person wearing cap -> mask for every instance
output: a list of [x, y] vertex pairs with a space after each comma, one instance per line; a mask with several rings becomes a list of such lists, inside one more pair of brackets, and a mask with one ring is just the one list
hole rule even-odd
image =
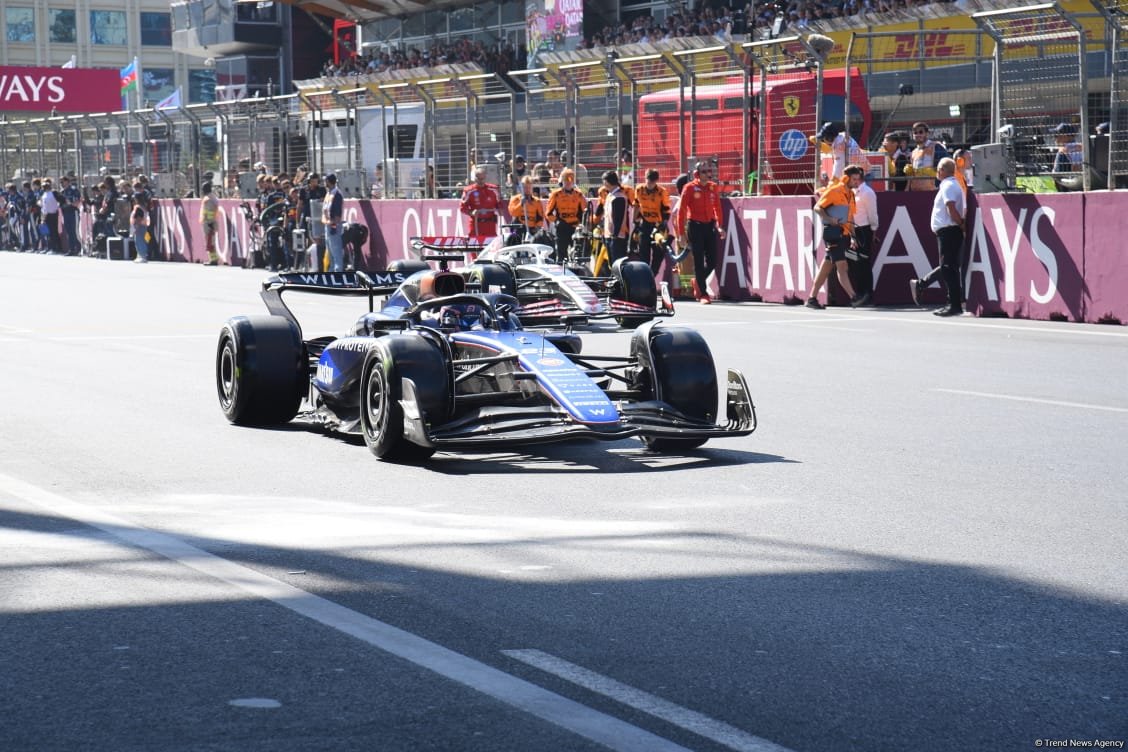
[[1055, 151], [1052, 172], [1057, 173], [1071, 172], [1080, 170], [1083, 159], [1082, 145], [1076, 141], [1076, 128], [1070, 124], [1062, 122], [1049, 131], [1054, 137]]
[[561, 174], [562, 186], [551, 193], [547, 204], [546, 220], [554, 222], [556, 241], [555, 246], [556, 252], [555, 257], [557, 262], [563, 264], [566, 259], [576, 229], [579, 225], [587, 208], [587, 200], [575, 186], [575, 172], [570, 168], [565, 168]]
[[337, 186], [337, 176], [331, 173], [325, 177], [327, 195], [322, 206], [322, 221], [325, 225], [326, 239], [330, 260], [329, 272], [345, 272], [344, 249], [342, 232], [343, 214], [343, 196]]
[[464, 189], [460, 205], [460, 212], [469, 216], [469, 235], [480, 237], [495, 237], [498, 233], [498, 214], [500, 199], [497, 186], [486, 182], [486, 169], [481, 165], [474, 167], [474, 180]]
[[652, 168], [646, 172], [644, 185], [635, 191], [636, 220], [639, 224], [639, 242], [638, 247], [640, 258], [649, 265], [653, 273], [657, 274], [664, 257], [652, 240], [655, 231], [666, 232], [667, 224], [671, 214], [671, 201], [668, 191], [658, 183], [660, 173]]
[[864, 158], [860, 147], [853, 137], [848, 138], [843, 130], [837, 124], [826, 121], [810, 141], [816, 143], [821, 153], [832, 155], [833, 159], [832, 172], [828, 177], [832, 179], [837, 179], [842, 177], [844, 169], [848, 163], [858, 164], [863, 163]]
[[712, 301], [708, 294], [707, 279], [716, 267], [717, 240], [724, 238], [723, 217], [718, 185], [712, 181], [712, 165], [707, 162], [698, 162], [694, 172], [694, 179], [686, 184], [680, 196], [675, 223], [680, 247], [690, 247], [694, 263], [694, 296], [701, 304], [708, 304]]
[[912, 135], [915, 143], [915, 147], [912, 152], [910, 164], [906, 166], [904, 172], [906, 176], [913, 178], [909, 183], [909, 191], [934, 191], [937, 186], [937, 167], [941, 159], [949, 156], [943, 144], [930, 139], [930, 127], [925, 122], [917, 122], [912, 125]]
[[66, 255], [77, 255], [81, 250], [81, 244], [78, 234], [78, 217], [82, 199], [81, 194], [72, 176], [66, 175], [61, 178], [62, 211], [64, 230], [67, 238], [66, 249]]

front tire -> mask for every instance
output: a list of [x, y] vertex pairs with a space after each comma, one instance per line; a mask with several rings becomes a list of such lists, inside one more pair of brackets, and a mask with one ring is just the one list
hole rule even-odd
[[426, 460], [436, 449], [413, 442], [405, 434], [406, 420], [402, 403], [404, 378], [414, 382], [417, 407], [427, 422], [444, 422], [449, 414], [450, 395], [449, 368], [445, 358], [437, 346], [422, 337], [410, 335], [386, 337], [369, 351], [362, 369], [360, 403], [361, 429], [366, 444], [372, 453], [382, 459], [414, 462]]
[[[640, 360], [649, 376], [649, 389], [654, 399], [667, 403], [689, 418], [705, 423], [714, 423], [716, 419], [719, 393], [714, 361], [707, 344], [697, 331], [684, 327], [663, 327], [646, 328], [635, 334], [632, 344], [632, 355]], [[701, 447], [708, 439], [702, 438], [653, 437], [644, 435], [640, 439], [652, 451], [685, 451]]]
[[221, 330], [217, 349], [216, 368], [216, 383], [221, 410], [232, 424], [251, 426], [263, 426], [284, 424], [295, 418], [309, 383], [308, 362], [299, 329], [289, 320], [275, 316], [235, 317], [228, 321]]

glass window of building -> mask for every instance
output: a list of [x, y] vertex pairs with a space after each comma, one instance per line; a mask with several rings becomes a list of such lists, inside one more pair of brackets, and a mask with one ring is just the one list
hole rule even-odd
[[142, 97], [146, 105], [153, 105], [160, 102], [172, 94], [175, 90], [175, 71], [171, 68], [150, 68], [142, 67]]
[[216, 77], [214, 69], [189, 69], [188, 74], [188, 102], [193, 104], [198, 103], [215, 102], [215, 91]]
[[77, 15], [74, 9], [48, 9], [48, 24], [49, 38], [52, 43], [77, 43]]
[[91, 43], [97, 45], [127, 45], [127, 35], [126, 14], [121, 11], [112, 11], [92, 10], [90, 14]]
[[153, 12], [140, 12], [140, 27], [141, 45], [146, 46], [156, 46], [171, 47], [172, 40], [171, 33], [171, 13]]
[[[451, 34], [477, 30], [481, 25], [478, 20], [478, 14], [473, 7], [457, 9], [449, 13], [450, 29]], [[496, 15], [491, 20], [496, 21]]]
[[33, 43], [35, 39], [35, 16], [33, 8], [21, 7], [8, 7], [5, 12], [7, 41], [18, 43]]

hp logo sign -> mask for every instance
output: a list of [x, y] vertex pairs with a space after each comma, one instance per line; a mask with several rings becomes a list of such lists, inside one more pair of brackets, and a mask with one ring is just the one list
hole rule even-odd
[[808, 149], [808, 140], [802, 132], [796, 129], [789, 129], [780, 136], [779, 143], [779, 149], [783, 157], [789, 160], [798, 160], [804, 157]]

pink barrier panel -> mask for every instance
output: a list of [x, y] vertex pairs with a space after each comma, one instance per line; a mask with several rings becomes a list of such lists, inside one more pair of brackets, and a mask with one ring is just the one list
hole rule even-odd
[[1002, 312], [1013, 317], [1047, 319], [1053, 314], [1063, 314], [1076, 321], [1087, 321], [1089, 294], [1084, 277], [1085, 261], [1085, 198], [1079, 194], [987, 194], [978, 197], [978, 210], [969, 226], [971, 235], [965, 255], [964, 286], [968, 293], [969, 309], [980, 315]]
[[[1094, 193], [1029, 195], [989, 194], [973, 199], [963, 274], [969, 309], [981, 315], [997, 313], [1038, 319], [1063, 314], [1076, 321], [1092, 321], [1109, 314], [1128, 320], [1128, 265], [1121, 263], [1122, 224], [1107, 220], [1122, 210], [1123, 194]], [[725, 200], [726, 239], [720, 246], [717, 280], [726, 299], [749, 300], [756, 294], [771, 302], [805, 298], [822, 252], [810, 197], [763, 197]], [[875, 304], [909, 305], [908, 279], [924, 275], [937, 261], [938, 249], [929, 225], [933, 194], [882, 192], [878, 198], [881, 226], [874, 254]], [[391, 261], [407, 257], [408, 238], [423, 235], [464, 235], [468, 226], [456, 200], [363, 200], [345, 200], [345, 220], [366, 224], [371, 232], [364, 254], [368, 269], [383, 269]], [[206, 261], [198, 218], [199, 200], [161, 201], [159, 235], [170, 260]], [[250, 247], [248, 225], [238, 199], [220, 201], [217, 248], [225, 262], [242, 263]], [[943, 291], [938, 286], [926, 291], [925, 302], [943, 303]]]
[[1128, 243], [1128, 193], [1118, 192], [1092, 192], [1085, 197], [1085, 260], [1084, 275], [1088, 287], [1089, 301], [1086, 320], [1097, 321], [1108, 315], [1128, 323], [1128, 263], [1124, 249]]

